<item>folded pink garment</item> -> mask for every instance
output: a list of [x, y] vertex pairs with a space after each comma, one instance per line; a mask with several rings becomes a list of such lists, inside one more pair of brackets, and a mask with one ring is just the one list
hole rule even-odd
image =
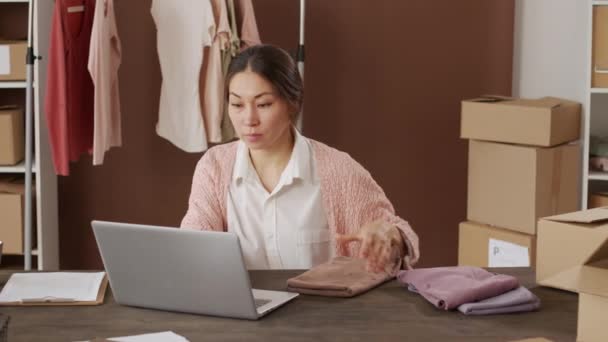
[[457, 267], [445, 267], [421, 269], [402, 271], [398, 273], [397, 277], [400, 282], [404, 284], [410, 284], [426, 299], [438, 308], [448, 310], [454, 309], [462, 304], [474, 302], [497, 296], [518, 287], [520, 282], [514, 277], [506, 275], [494, 274], [480, 268], [467, 266], [459, 266]]
[[379, 273], [366, 272], [366, 263], [365, 259], [345, 257], [336, 257], [328, 262], [317, 266], [293, 278], [288, 279], [287, 283], [289, 291], [297, 292], [305, 294], [317, 295], [335, 297], [351, 297], [365, 292], [393, 278], [393, 275], [385, 272]]

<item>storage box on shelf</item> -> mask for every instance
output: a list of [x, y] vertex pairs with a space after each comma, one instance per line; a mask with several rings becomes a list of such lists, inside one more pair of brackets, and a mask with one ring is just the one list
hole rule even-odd
[[[7, 255], [20, 255], [24, 253], [24, 222], [23, 211], [25, 189], [23, 176], [10, 176], [4, 175], [0, 177], [0, 216], [2, 219], [0, 222], [0, 241], [3, 241], [3, 253]], [[35, 239], [32, 239], [32, 248], [35, 248]]]
[[583, 163], [582, 167], [583, 173], [581, 190], [581, 203], [583, 208], [593, 208], [595, 204], [591, 202], [593, 193], [608, 191], [608, 172], [602, 169], [600, 161], [594, 159], [603, 156], [595, 154], [592, 138], [608, 137], [608, 118], [605, 114], [608, 110], [608, 1], [594, 1], [588, 0], [589, 10], [588, 31], [590, 36], [587, 42], [587, 68], [583, 71], [586, 75], [587, 82], [583, 115], [584, 128], [583, 133]]
[[26, 77], [26, 65], [25, 65], [27, 46], [27, 41], [17, 40], [0, 40], [0, 81], [25, 81]]
[[25, 141], [24, 126], [24, 117], [23, 110], [17, 106], [4, 106], [0, 105], [0, 165], [14, 165], [22, 161], [24, 157], [24, 145]]

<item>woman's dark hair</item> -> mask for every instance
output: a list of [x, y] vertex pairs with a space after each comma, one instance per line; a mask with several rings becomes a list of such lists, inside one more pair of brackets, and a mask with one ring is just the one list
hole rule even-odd
[[286, 100], [294, 112], [289, 114], [291, 119], [294, 124], [302, 108], [303, 100], [303, 83], [296, 64], [290, 55], [284, 50], [276, 46], [263, 44], [253, 46], [246, 49], [233, 58], [229, 66], [226, 78], [226, 97], [228, 97], [228, 88], [233, 77], [238, 73], [248, 70], [254, 72], [268, 80], [276, 89], [280, 97]]

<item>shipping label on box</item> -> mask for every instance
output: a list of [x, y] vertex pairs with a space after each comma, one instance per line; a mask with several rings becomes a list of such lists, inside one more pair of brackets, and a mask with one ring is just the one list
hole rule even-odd
[[494, 239], [490, 239], [488, 245], [488, 267], [530, 267], [530, 260], [529, 249], [526, 247], [505, 241]]
[[534, 266], [535, 252], [535, 236], [518, 232], [468, 221], [460, 223], [459, 228], [458, 264], [464, 266], [489, 267], [523, 267]]

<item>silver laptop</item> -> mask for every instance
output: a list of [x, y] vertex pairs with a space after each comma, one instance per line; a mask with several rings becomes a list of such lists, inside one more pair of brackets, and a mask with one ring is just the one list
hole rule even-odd
[[116, 302], [125, 305], [172, 311], [247, 319], [258, 319], [283, 304], [296, 297], [297, 293], [251, 289], [248, 273], [244, 263], [238, 237], [232, 233], [204, 231], [100, 221], [92, 221], [94, 233]]

